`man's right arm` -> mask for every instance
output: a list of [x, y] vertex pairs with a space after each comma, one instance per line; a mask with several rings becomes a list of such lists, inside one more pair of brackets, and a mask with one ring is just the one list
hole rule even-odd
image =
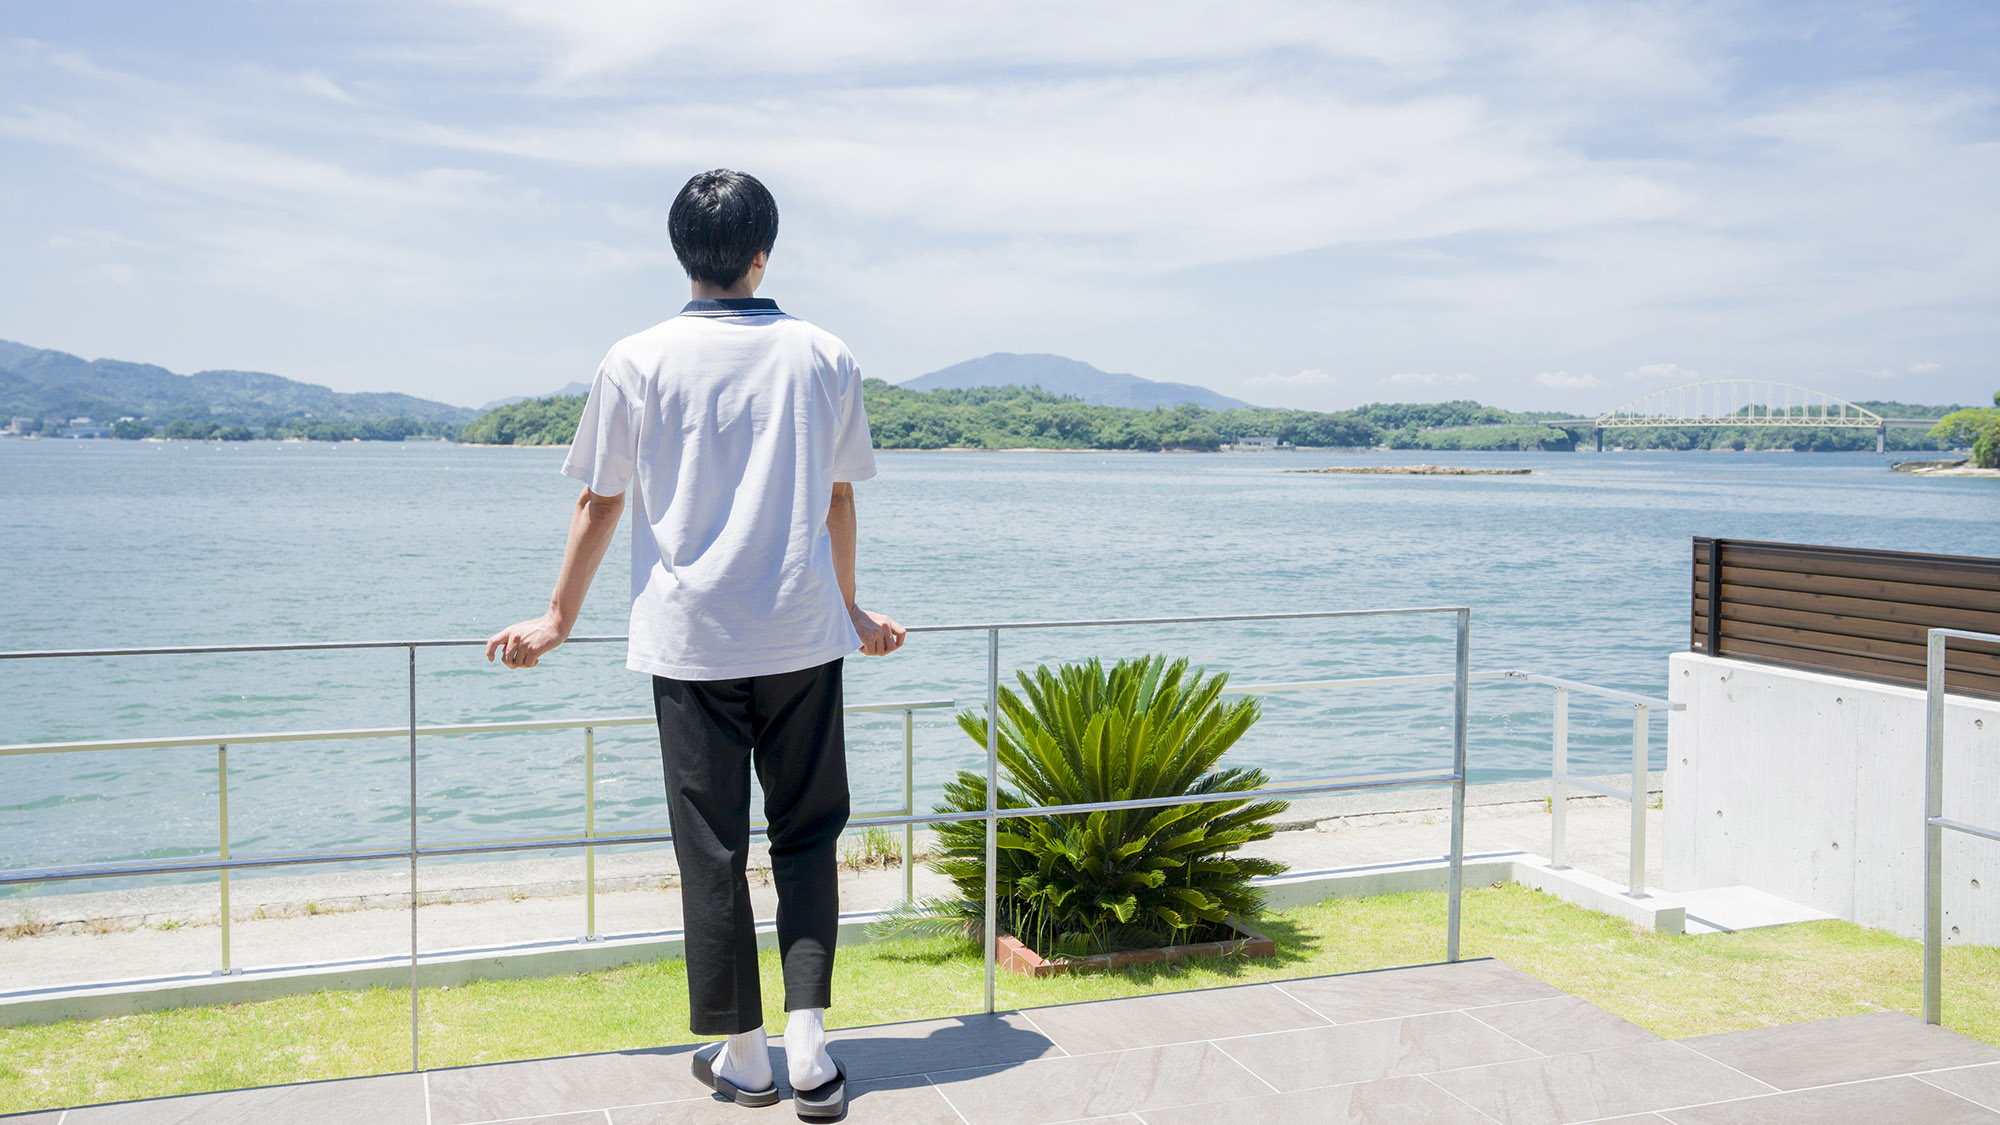
[[540, 657], [563, 643], [575, 625], [590, 584], [614, 536], [625, 504], [624, 495], [600, 496], [585, 488], [578, 498], [573, 514], [563, 560], [547, 614], [519, 623], [497, 633], [486, 644], [488, 662], [498, 654], [507, 668], [534, 667]]

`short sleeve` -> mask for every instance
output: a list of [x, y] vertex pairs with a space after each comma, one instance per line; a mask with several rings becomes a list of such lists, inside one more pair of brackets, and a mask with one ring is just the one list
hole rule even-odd
[[637, 410], [623, 387], [610, 374], [612, 362], [608, 357], [596, 373], [570, 449], [561, 469], [563, 474], [583, 483], [592, 493], [608, 497], [622, 494], [627, 489], [635, 468], [638, 439]]
[[839, 400], [840, 428], [835, 445], [833, 479], [838, 482], [855, 482], [873, 478], [877, 471], [871, 434], [866, 415], [861, 375], [851, 356], [843, 354], [837, 363], [842, 391]]

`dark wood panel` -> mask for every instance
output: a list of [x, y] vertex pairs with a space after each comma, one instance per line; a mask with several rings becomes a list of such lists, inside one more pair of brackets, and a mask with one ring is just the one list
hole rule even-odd
[[[1730, 588], [1724, 585], [1723, 620], [1810, 630], [1859, 638], [1894, 641], [1922, 647], [1927, 644], [1929, 625], [1853, 615], [1833, 614], [1817, 610], [1799, 610], [1731, 600], [1726, 596]], [[2000, 652], [2000, 648], [1993, 645], [1955, 639], [1950, 648], [1977, 652]], [[1960, 627], [1939, 622], [1942, 627]]]
[[[1924, 686], [1924, 668], [1849, 654], [1822, 652], [1779, 644], [1739, 640], [1726, 645], [1728, 657], [1830, 673], [1919, 688]], [[2000, 676], [1986, 675], [1947, 668], [1946, 678], [1948, 691], [2000, 698]]]
[[[1923, 685], [1927, 630], [1938, 627], [2000, 633], [2000, 560], [1875, 550], [1698, 538], [1692, 543], [1690, 581], [1690, 649], [1707, 651], [1712, 615], [1719, 623], [1715, 656], [1756, 660], [1916, 686]], [[2000, 697], [2000, 644], [1954, 641], [1946, 655], [1947, 682], [1952, 690]], [[1710, 564], [1719, 552], [1720, 567]]]
[[[1738, 567], [1729, 561], [1725, 552], [1723, 587], [1726, 597], [1730, 586], [1746, 586], [1766, 589], [1825, 594], [1909, 605], [1972, 609], [1984, 612], [2000, 612], [2000, 592], [1906, 582], [1819, 576], [1801, 573]], [[1703, 573], [1696, 576], [1693, 592], [1695, 603], [1705, 604], [1707, 593], [1707, 574]]]
[[[2000, 591], [2000, 560], [1855, 549], [1814, 547], [1725, 540], [1722, 565], [1814, 574], [1821, 576], [1919, 582], [1932, 585]], [[1697, 552], [1696, 565], [1705, 568], [1708, 559], [1706, 551]]]
[[[2000, 611], [1982, 611], [1977, 609], [1891, 601], [1743, 585], [1726, 581], [1721, 589], [1724, 603], [1902, 623], [1924, 627], [1945, 627], [2000, 633]], [[1695, 615], [1705, 621], [1707, 605], [1707, 582], [1701, 582], [1696, 591]]]
[[[1780, 627], [1733, 620], [1725, 616], [1722, 625], [1722, 656], [1730, 655], [1733, 641], [1740, 640], [1778, 644], [1827, 653], [1844, 653], [1923, 668], [1927, 655], [1925, 645], [1849, 636], [1812, 630]], [[1974, 652], [1955, 646], [1947, 651], [1946, 667], [2000, 675], [2000, 656], [1990, 652]]]

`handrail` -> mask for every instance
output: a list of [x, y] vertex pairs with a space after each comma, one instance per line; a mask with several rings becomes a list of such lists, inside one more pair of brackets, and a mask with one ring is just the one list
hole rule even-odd
[[[999, 822], [1009, 818], [1218, 802], [1239, 802], [1419, 785], [1449, 784], [1452, 788], [1445, 960], [1459, 959], [1469, 686], [1473, 680], [1526, 680], [1556, 687], [1559, 699], [1572, 690], [1633, 703], [1638, 717], [1637, 753], [1644, 753], [1644, 717], [1650, 708], [1681, 709], [1663, 700], [1519, 670], [1473, 672], [1469, 667], [1470, 609], [1451, 605], [1400, 608], [1079, 620], [1016, 621], [910, 627], [910, 633], [985, 632], [987, 639], [987, 712], [990, 721], [998, 714], [1000, 634], [1004, 631], [1443, 615], [1454, 618], [1455, 668], [1449, 673], [1233, 685], [1230, 695], [1345, 687], [1448, 682], [1454, 684], [1452, 764], [1450, 768], [1279, 781], [1254, 790], [1057, 806], [998, 807], [998, 722], [987, 722], [986, 808], [962, 813], [917, 813], [911, 784], [913, 711], [958, 706], [954, 700], [922, 700], [849, 706], [847, 712], [902, 712], [905, 732], [905, 804], [901, 810], [880, 810], [849, 820], [850, 828], [903, 826], [906, 897], [911, 891], [911, 832], [917, 824], [986, 822], [985, 961], [986, 1010], [993, 1011], [996, 956], [996, 853]], [[416, 725], [417, 649], [484, 646], [483, 638], [394, 640], [3, 652], [0, 660], [16, 659], [403, 649], [409, 656], [409, 723], [405, 726], [306, 732], [276, 732], [0, 746], [0, 756], [106, 750], [217, 746], [221, 787], [226, 802], [227, 745], [353, 738], [409, 737], [411, 838], [407, 847], [339, 849], [272, 855], [231, 856], [225, 822], [218, 856], [127, 864], [93, 864], [0, 872], [0, 885], [134, 875], [218, 872], [226, 918], [229, 871], [249, 868], [408, 858], [410, 866], [412, 1069], [420, 1064], [418, 1029], [417, 866], [419, 858], [584, 848], [587, 882], [594, 891], [593, 853], [598, 846], [670, 842], [670, 830], [597, 834], [588, 812], [583, 834], [422, 844], [416, 835], [418, 739], [421, 735], [457, 735], [583, 728], [586, 735], [586, 804], [593, 800], [595, 727], [644, 725], [655, 721], [649, 714]], [[567, 643], [609, 643], [627, 639], [621, 636], [572, 637]], [[1642, 833], [1643, 800], [1633, 800], [1635, 822]], [[1642, 837], [1635, 837], [1636, 866], [1643, 873]], [[586, 941], [596, 937], [593, 909]], [[1634, 794], [1644, 793], [1642, 774]]]
[[1926, 706], [1926, 756], [1924, 846], [1925, 881], [1924, 892], [1925, 933], [1922, 966], [1923, 1007], [1925, 1023], [1941, 1024], [1942, 924], [1942, 834], [1948, 830], [2000, 842], [2000, 829], [1973, 825], [1943, 816], [1946, 673], [1947, 644], [1950, 639], [2000, 642], [2000, 634], [1948, 628], [1927, 629], [1925, 702]]
[[[441, 638], [437, 639], [261, 643], [230, 645], [136, 647], [68, 650], [28, 650], [0, 651], [0, 660], [155, 655], [190, 655], [460, 647], [485, 646], [490, 638]], [[906, 627], [909, 633], [981, 632], [1005, 630], [1326, 619], [1456, 612], [1457, 607], [1402, 607], [1379, 609], [1136, 618], [1086, 619], [921, 625]], [[564, 644], [612, 643], [629, 641], [629, 635], [598, 635], [566, 638]]]
[[[169, 736], [145, 739], [88, 741], [0, 745], [0, 757], [52, 753], [197, 747], [202, 746], [341, 740], [407, 736], [410, 727], [377, 727], [308, 731]], [[658, 720], [651, 714], [596, 716], [417, 726], [416, 734], [459, 735], [651, 725]], [[844, 713], [872, 713], [926, 710], [955, 707], [956, 700], [923, 700], [844, 705]]]

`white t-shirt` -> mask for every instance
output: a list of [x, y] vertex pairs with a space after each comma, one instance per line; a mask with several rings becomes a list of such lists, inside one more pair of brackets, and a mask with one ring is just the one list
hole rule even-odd
[[834, 483], [866, 480], [876, 473], [858, 366], [844, 344], [831, 334], [783, 313], [767, 298], [691, 301], [682, 314], [615, 344], [598, 369], [563, 472], [601, 496], [617, 495], [633, 484], [632, 591], [628, 668], [684, 681], [732, 679], [806, 669], [852, 653], [860, 644], [839, 589], [826, 522]]

